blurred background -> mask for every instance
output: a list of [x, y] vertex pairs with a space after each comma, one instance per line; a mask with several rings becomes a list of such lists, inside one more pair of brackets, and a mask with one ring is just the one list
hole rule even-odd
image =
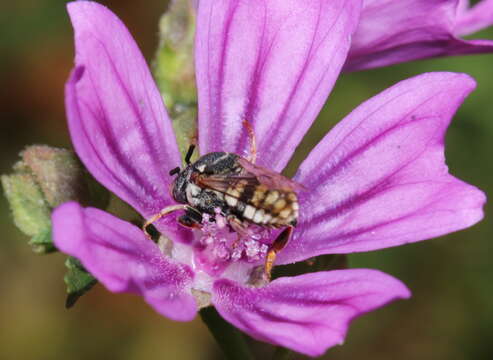
[[[29, 360], [102, 358], [131, 360], [151, 358], [172, 359], [223, 359], [220, 351], [199, 318], [189, 323], [173, 322], [157, 315], [138, 296], [110, 294], [99, 284], [70, 310], [65, 310], [64, 256], [56, 254], [42, 256], [32, 253], [26, 238], [13, 225], [5, 198], [0, 195], [0, 358]], [[486, 206], [486, 218], [475, 227], [442, 238], [375, 252], [350, 256], [350, 266], [376, 268], [402, 279], [414, 293], [410, 300], [397, 302], [354, 321], [344, 346], [332, 348], [323, 358], [330, 359], [448, 359], [493, 359], [493, 221], [490, 217], [492, 202]], [[21, 0], [0, 3], [0, 173], [8, 173], [26, 144], [36, 144], [69, 147], [63, 101], [63, 87], [72, 65], [73, 51], [72, 32], [62, 0]], [[493, 55], [427, 60], [375, 70], [342, 75], [325, 107], [292, 163], [297, 164], [335, 123], [362, 101], [400, 80], [426, 71], [443, 70], [469, 73], [477, 79], [478, 87], [459, 110], [447, 135], [447, 162], [453, 174], [491, 194], [493, 190]], [[133, 34], [148, 60], [152, 59], [157, 42], [157, 22], [166, 5], [166, 0], [131, 1], [127, 0], [102, 1], [120, 16]], [[485, 31], [474, 38], [493, 38], [493, 31]]]

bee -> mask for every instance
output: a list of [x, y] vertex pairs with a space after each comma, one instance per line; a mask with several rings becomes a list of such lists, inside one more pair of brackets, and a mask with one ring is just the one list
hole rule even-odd
[[303, 186], [289, 179], [278, 173], [255, 164], [256, 153], [254, 140], [252, 140], [252, 159], [247, 159], [233, 153], [225, 152], [213, 152], [204, 155], [194, 162], [190, 162], [194, 149], [193, 144], [189, 149], [185, 157], [186, 167], [182, 170], [178, 167], [170, 171], [170, 175], [177, 175], [171, 186], [171, 193], [176, 202], [182, 204], [167, 207], [147, 221], [143, 228], [146, 233], [147, 226], [171, 212], [184, 209], [185, 213], [178, 218], [178, 222], [185, 227], [194, 228], [200, 228], [202, 221], [203, 214], [208, 214], [213, 218], [218, 210], [227, 220], [232, 229], [240, 234], [244, 233], [249, 224], [270, 228], [285, 228], [278, 236], [269, 248], [266, 258], [264, 274], [269, 278], [277, 254], [288, 242], [297, 223], [299, 212], [299, 207], [297, 191], [304, 190]]

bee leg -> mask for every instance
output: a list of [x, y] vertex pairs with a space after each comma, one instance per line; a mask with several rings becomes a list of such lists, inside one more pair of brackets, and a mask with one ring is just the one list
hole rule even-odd
[[175, 211], [182, 210], [187, 210], [188, 206], [184, 205], [173, 205], [164, 208], [158, 213], [154, 215], [146, 221], [142, 227], [142, 229], [145, 235], [150, 239], [152, 239], [151, 235], [147, 232], [147, 227], [155, 222], [161, 218]]
[[291, 237], [294, 228], [291, 226], [289, 226], [283, 230], [272, 244], [266, 256], [265, 266], [264, 271], [264, 275], [269, 281], [271, 277], [271, 272], [278, 252], [282, 250], [286, 245]]
[[194, 209], [190, 207], [188, 207], [185, 212], [186, 213], [178, 218], [178, 222], [183, 226], [189, 228], [193, 228], [200, 229], [201, 227], [202, 220], [202, 216], [199, 212]]
[[228, 223], [235, 232], [240, 236], [246, 236], [247, 234], [246, 227], [245, 229], [245, 224], [235, 216], [233, 215], [229, 215], [225, 218], [227, 219]]
[[244, 125], [247, 130], [250, 144], [250, 158], [248, 159], [251, 163], [255, 164], [257, 155], [256, 140], [256, 138], [254, 130], [251, 124], [245, 119], [243, 122], [243, 127]]
[[233, 215], [228, 215], [227, 218], [228, 223], [231, 227], [236, 233], [237, 234], [237, 238], [233, 244], [232, 245], [233, 248], [236, 248], [241, 241], [242, 238], [246, 238], [248, 235], [248, 233], [244, 223], [235, 216]]

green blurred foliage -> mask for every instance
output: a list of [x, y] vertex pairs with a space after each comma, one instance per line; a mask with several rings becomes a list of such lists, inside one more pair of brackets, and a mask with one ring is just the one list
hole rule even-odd
[[[159, 29], [160, 39], [153, 64], [153, 73], [172, 121], [173, 127], [180, 152], [184, 158], [191, 144], [196, 144], [197, 128], [197, 100], [193, 51], [195, 27], [195, 11], [192, 0], [176, 0], [171, 2], [167, 10], [159, 20]], [[192, 161], [196, 159], [199, 151], [195, 151]]]
[[[189, 323], [177, 323], [156, 315], [139, 297], [110, 293], [98, 285], [71, 310], [65, 310], [64, 255], [36, 256], [26, 244], [26, 239], [13, 225], [5, 199], [0, 197], [0, 227], [3, 234], [0, 246], [0, 358], [29, 360], [102, 358], [127, 360], [152, 358], [175, 359], [222, 359], [213, 339], [199, 319]], [[384, 360], [388, 359], [479, 360], [493, 358], [492, 332], [493, 324], [493, 268], [491, 258], [493, 251], [493, 221], [489, 217], [493, 206], [488, 203], [485, 220], [473, 228], [434, 240], [349, 257], [349, 266], [375, 268], [400, 277], [414, 293], [410, 300], [398, 302], [356, 320], [350, 330], [345, 345], [331, 349], [324, 358], [333, 360], [362, 358]], [[0, 173], [7, 173], [26, 144], [44, 143], [54, 146], [71, 146], [66, 129], [63, 102], [63, 85], [71, 68], [73, 55], [72, 32], [61, 0], [21, 0], [16, 2], [2, 2], [0, 6], [0, 57], [2, 118], [0, 132]], [[292, 174], [297, 165], [332, 126], [362, 101], [400, 80], [427, 71], [456, 71], [469, 73], [477, 79], [478, 87], [459, 110], [447, 135], [447, 162], [452, 173], [489, 193], [493, 193], [493, 128], [491, 95], [493, 91], [493, 54], [467, 57], [428, 60], [341, 76], [321, 115], [303, 142], [288, 171]], [[158, 21], [166, 6], [164, 1], [152, 0], [137, 4], [128, 0], [102, 2], [118, 13], [131, 30], [148, 60], [153, 57], [157, 45]], [[487, 31], [477, 35], [493, 39], [493, 31]], [[255, 344], [259, 353], [266, 351], [266, 346]]]

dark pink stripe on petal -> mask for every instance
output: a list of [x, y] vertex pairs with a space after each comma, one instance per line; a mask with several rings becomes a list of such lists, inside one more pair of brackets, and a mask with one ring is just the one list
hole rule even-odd
[[232, 281], [224, 279], [216, 281], [214, 285], [212, 302], [219, 312], [224, 318], [256, 339], [283, 346], [311, 356], [318, 356], [334, 345], [342, 344], [346, 335], [350, 321], [359, 315], [375, 309], [397, 299], [410, 297], [410, 292], [399, 280], [378, 271], [362, 269], [345, 270], [313, 273], [294, 277], [278, 278], [264, 288], [244, 287]]
[[70, 202], [62, 205], [55, 210], [52, 216], [53, 226], [53, 239], [58, 249], [79, 259], [86, 269], [111, 291], [132, 293], [140, 295], [159, 313], [174, 320], [187, 321], [194, 318], [197, 310], [196, 304], [190, 290], [194, 274], [188, 266], [172, 262], [163, 256], [157, 245], [145, 237], [140, 229], [105, 212], [94, 208], [83, 208], [76, 203]]
[[203, 153], [215, 151], [229, 151], [244, 155], [248, 149], [246, 130], [242, 123], [245, 118], [254, 126], [258, 147], [258, 163], [278, 171], [284, 167], [321, 108], [334, 84], [349, 48], [350, 36], [357, 23], [360, 7], [360, 0], [322, 0], [308, 1], [286, 0], [202, 0], [199, 5], [196, 45], [196, 66], [199, 97], [199, 136], [200, 148]]
[[159, 92], [150, 73], [146, 63], [133, 39], [121, 21], [105, 7], [96, 3], [85, 1], [69, 3], [68, 10], [74, 27], [76, 48], [76, 67], [66, 85], [66, 105], [70, 132], [75, 149], [86, 166], [96, 179], [136, 209], [145, 217], [153, 215], [172, 201], [168, 189], [171, 179], [167, 171], [181, 163], [173, 131]]
[[336, 126], [317, 146], [300, 167], [295, 179], [307, 187], [310, 191], [300, 194], [300, 220], [292, 240], [279, 256], [279, 262], [287, 263], [326, 253], [343, 253], [372, 250], [427, 239], [471, 226], [482, 218], [482, 206], [486, 198], [481, 191], [449, 175], [444, 160], [444, 134], [454, 113], [463, 100], [476, 87], [474, 82], [468, 75], [449, 73], [429, 73], [401, 82], [362, 104]]

